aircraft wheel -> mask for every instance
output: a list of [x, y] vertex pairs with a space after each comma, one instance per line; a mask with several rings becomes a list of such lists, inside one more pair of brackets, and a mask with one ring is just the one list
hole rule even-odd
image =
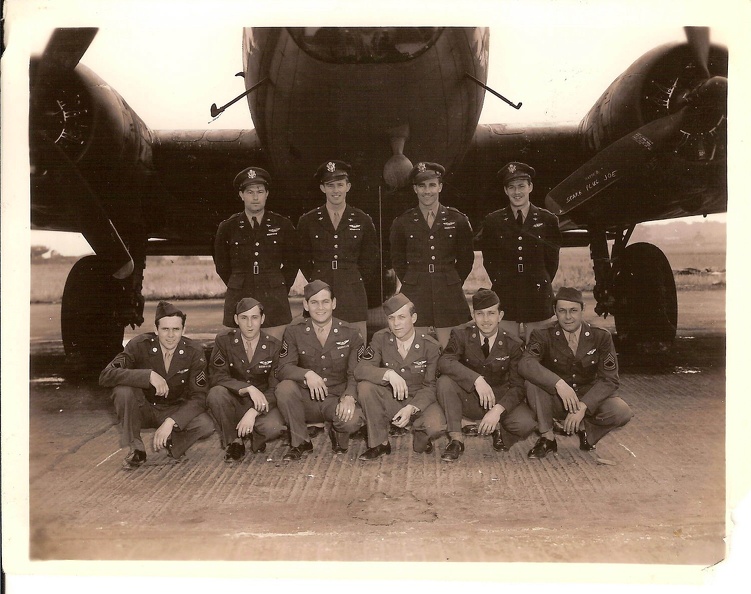
[[82, 377], [98, 374], [115, 355], [122, 350], [124, 327], [118, 314], [118, 305], [124, 290], [122, 283], [113, 278], [108, 271], [109, 267], [97, 256], [91, 255], [83, 258], [75, 263], [67, 278], [62, 298], [61, 317], [61, 333], [68, 364], [69, 378], [73, 380], [72, 373]]
[[614, 291], [616, 299], [615, 321], [619, 346], [629, 351], [643, 354], [650, 353], [664, 353], [670, 348], [676, 336], [677, 324], [677, 298], [675, 282], [672, 270], [664, 253], [654, 245], [646, 243], [637, 243], [626, 247], [620, 261], [619, 267], [614, 279]]

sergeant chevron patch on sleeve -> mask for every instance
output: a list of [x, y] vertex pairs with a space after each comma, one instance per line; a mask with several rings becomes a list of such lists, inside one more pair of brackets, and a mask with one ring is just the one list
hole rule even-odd
[[218, 352], [214, 358], [213, 360], [213, 364], [218, 367], [220, 367], [224, 366], [226, 362], [221, 352]]
[[365, 349], [364, 345], [360, 345], [357, 352], [357, 360], [359, 361], [362, 359]]
[[616, 361], [614, 356], [613, 353], [608, 353], [608, 354], [605, 359], [603, 365], [604, 369], [609, 370], [614, 370], [616, 366]]
[[196, 384], [200, 387], [205, 387], [207, 383], [207, 381], [206, 376], [204, 371], [201, 371], [196, 377]]
[[124, 354], [120, 354], [112, 361], [111, 365], [112, 367], [121, 369], [126, 367], [126, 361], [125, 356]]
[[288, 354], [288, 345], [286, 341], [287, 340], [283, 340], [281, 349], [280, 354], [280, 358], [285, 358]]
[[531, 353], [532, 355], [540, 357], [541, 353], [541, 345], [537, 342], [533, 342], [527, 347], [527, 351]]
[[359, 359], [360, 360], [372, 360], [374, 357], [374, 352], [372, 348], [373, 347], [368, 346], [364, 351]]

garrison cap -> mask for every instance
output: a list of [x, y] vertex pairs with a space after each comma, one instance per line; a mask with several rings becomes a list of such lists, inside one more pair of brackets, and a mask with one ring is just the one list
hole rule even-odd
[[497, 175], [501, 178], [504, 185], [515, 179], [526, 179], [530, 181], [535, 177], [535, 169], [525, 163], [517, 162], [510, 162], [497, 172]]
[[429, 162], [420, 162], [411, 169], [409, 176], [409, 180], [411, 184], [418, 184], [427, 179], [438, 178], [440, 181], [445, 173], [445, 168], [440, 164]]
[[235, 313], [238, 314], [248, 311], [257, 306], [259, 306], [259, 308], [262, 312], [262, 306], [259, 301], [251, 297], [247, 297], [242, 299], [236, 304]]
[[481, 288], [472, 296], [472, 304], [473, 310], [482, 310], [493, 306], [500, 303], [500, 300], [497, 294], [492, 290], [485, 288]]
[[186, 315], [172, 304], [166, 301], [160, 301], [157, 306], [155, 316], [155, 323], [157, 326], [160, 319], [165, 317], [180, 316], [185, 322]]
[[269, 173], [264, 169], [257, 167], [247, 167], [235, 176], [233, 183], [236, 190], [243, 190], [245, 186], [252, 184], [263, 184], [267, 187], [270, 185], [271, 177]]
[[398, 293], [386, 301], [383, 305], [383, 309], [387, 317], [388, 316], [394, 313], [406, 305], [412, 303], [404, 294]]
[[570, 287], [561, 287], [555, 296], [554, 302], [561, 300], [580, 303], [583, 308], [584, 304], [582, 293], [578, 289]]
[[351, 174], [351, 166], [346, 162], [338, 160], [332, 160], [324, 163], [318, 168], [314, 176], [317, 181], [321, 184], [337, 179], [345, 178], [349, 179], [349, 175]]
[[306, 301], [319, 292], [326, 289], [333, 294], [333, 292], [330, 285], [321, 280], [315, 280], [307, 284], [304, 288], [304, 298]]

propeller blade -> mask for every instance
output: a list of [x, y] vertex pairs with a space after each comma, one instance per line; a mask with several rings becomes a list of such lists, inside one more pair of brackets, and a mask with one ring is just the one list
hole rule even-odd
[[708, 62], [710, 46], [709, 27], [692, 27], [686, 26], [684, 29], [688, 42], [696, 58], [698, 66], [700, 67], [705, 78], [709, 78], [710, 74], [708, 68]]
[[39, 61], [35, 77], [35, 83], [44, 82], [57, 71], [73, 70], [77, 65], [93, 41], [98, 31], [98, 28], [59, 28], [54, 31]]
[[616, 182], [629, 177], [631, 173], [642, 168], [659, 153], [678, 138], [689, 108], [685, 107], [674, 114], [653, 121], [623, 137], [606, 147], [549, 192], [546, 198], [546, 208], [558, 216], [565, 214], [587, 201]]

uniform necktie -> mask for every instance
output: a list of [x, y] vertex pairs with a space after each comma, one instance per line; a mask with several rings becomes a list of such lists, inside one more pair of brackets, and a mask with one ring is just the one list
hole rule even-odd
[[482, 337], [482, 343], [481, 348], [483, 353], [486, 358], [489, 356], [490, 349], [489, 344], [487, 337], [483, 336]]
[[575, 355], [578, 347], [578, 342], [577, 335], [574, 333], [569, 333], [568, 336], [568, 341], [569, 347], [574, 355]]
[[257, 217], [251, 217], [251, 226], [254, 231], [257, 230], [260, 225], [260, 222], [255, 218]]
[[171, 351], [165, 351], [163, 354], [164, 366], [166, 371], [168, 372], [169, 370], [170, 365], [173, 352]]
[[431, 229], [434, 221], [434, 214], [432, 210], [429, 210], [427, 214], [427, 218], [426, 219], [428, 225]]
[[523, 216], [521, 210], [518, 210], [516, 216], [516, 222], [519, 227], [522, 227], [523, 225]]
[[334, 211], [333, 214], [333, 225], [335, 229], [339, 226], [338, 225], [340, 219], [340, 215], [338, 211]]
[[402, 358], [406, 358], [407, 356], [408, 351], [405, 343], [401, 341], [398, 341], [398, 351]]
[[253, 347], [251, 343], [247, 343], [247, 344], [246, 354], [248, 358], [248, 362], [249, 364], [252, 360], [254, 352]]
[[325, 328], [321, 327], [316, 327], [317, 334], [319, 342], [320, 342], [321, 346], [324, 346], [326, 341], [327, 336], [325, 332]]

